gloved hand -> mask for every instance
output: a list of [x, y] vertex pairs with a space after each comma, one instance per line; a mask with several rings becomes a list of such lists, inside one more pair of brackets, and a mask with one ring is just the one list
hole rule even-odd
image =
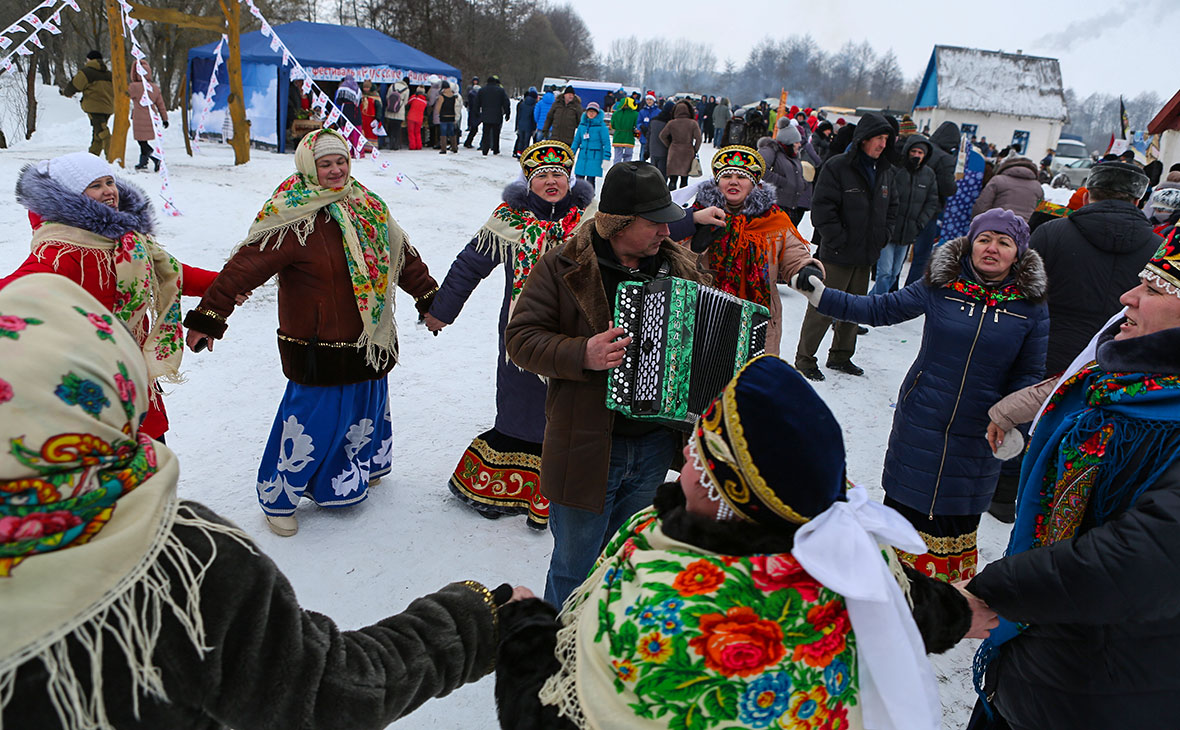
[[812, 306], [818, 308], [824, 291], [826, 288], [818, 268], [808, 264], [790, 279], [790, 285], [804, 295]]
[[169, 122], [165, 120], [165, 121], [162, 122], [163, 127], [166, 129], [169, 127]]

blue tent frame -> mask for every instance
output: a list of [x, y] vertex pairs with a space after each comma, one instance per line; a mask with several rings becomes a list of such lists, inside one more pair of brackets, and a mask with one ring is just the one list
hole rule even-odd
[[[407, 76], [421, 83], [431, 74], [461, 82], [459, 69], [378, 31], [372, 29], [299, 21], [272, 27], [297, 61], [307, 70], [315, 81], [339, 81], [343, 71], [355, 73], [358, 82], [368, 78], [386, 86], [390, 81]], [[241, 35], [240, 45], [242, 64], [274, 65], [278, 81], [277, 144], [279, 153], [286, 150], [286, 120], [291, 67], [282, 63], [282, 52], [271, 50], [270, 39], [258, 31]], [[208, 78], [195, 78], [194, 63], [202, 60], [206, 69], [210, 67], [217, 46], [216, 42], [190, 49], [187, 59], [186, 70], [188, 92], [183, 102], [188, 106], [189, 96], [208, 86]], [[221, 53], [222, 59], [228, 59], [229, 49], [225, 46]], [[224, 64], [219, 76], [227, 71]]]

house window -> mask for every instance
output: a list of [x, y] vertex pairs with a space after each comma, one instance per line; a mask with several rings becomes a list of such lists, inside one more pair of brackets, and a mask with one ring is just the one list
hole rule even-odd
[[969, 124], [965, 123], [960, 125], [961, 133], [969, 137], [973, 137], [977, 135], [978, 130], [978, 126], [975, 124]]
[[1016, 130], [1013, 133], [1011, 144], [1017, 147], [1018, 150], [1021, 154], [1025, 154], [1029, 143], [1030, 135], [1030, 131]]

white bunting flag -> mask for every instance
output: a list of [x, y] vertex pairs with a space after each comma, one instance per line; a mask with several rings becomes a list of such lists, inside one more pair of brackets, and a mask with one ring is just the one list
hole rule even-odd
[[313, 87], [313, 82], [309, 79], [304, 79], [302, 86], [302, 92], [305, 96], [309, 94]]
[[27, 23], [35, 30], [40, 30], [42, 27], [42, 21], [34, 14], [31, 12], [22, 17], [22, 21]]
[[277, 52], [283, 47], [281, 42], [276, 36], [272, 36], [271, 40], [269, 45], [271, 50]]
[[61, 34], [62, 30], [56, 26], [52, 21], [47, 20], [43, 25], [44, 30], [46, 30], [52, 34], [57, 35]]
[[340, 118], [340, 112], [338, 108], [333, 107], [329, 112], [325, 121], [325, 126], [329, 126], [331, 125]]
[[138, 45], [133, 45], [131, 51], [131, 55], [138, 60], [142, 60], [146, 55], [139, 49]]
[[292, 58], [287, 48], [283, 45], [282, 52], [282, 62], [285, 67], [291, 63]]
[[44, 49], [43, 43], [40, 40], [36, 34], [31, 34], [28, 40], [34, 45], [38, 48]]
[[264, 37], [271, 37], [272, 33], [271, 27], [265, 20], [262, 21], [260, 31]]
[[11, 46], [12, 42], [8, 37], [4, 36], [0, 36], [0, 49], [6, 49]]
[[80, 12], [80, 9], [76, 1], [77, 0], [65, 0], [66, 4], [70, 6], [75, 12]]
[[289, 75], [290, 79], [293, 81], [307, 78], [302, 66], [301, 66], [296, 62], [290, 70]]
[[32, 51], [26, 48], [24, 44], [17, 47], [16, 52], [18, 55], [25, 56], [33, 55]]

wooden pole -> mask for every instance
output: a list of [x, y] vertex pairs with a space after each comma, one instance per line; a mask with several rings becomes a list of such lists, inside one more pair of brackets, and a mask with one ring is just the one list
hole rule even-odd
[[191, 157], [193, 156], [191, 141], [189, 134], [188, 113], [187, 76], [187, 64], [186, 70], [181, 78], [180, 95], [180, 104], [183, 135], [187, 155]]
[[37, 70], [36, 55], [29, 58], [29, 66], [27, 76], [27, 107], [26, 130], [26, 139], [30, 139], [35, 131], [36, 127], [37, 103], [35, 94], [36, 88], [36, 74]]
[[124, 162], [126, 139], [129, 128], [129, 108], [128, 75], [126, 65], [121, 10], [116, 0], [105, 0], [110, 41], [110, 55], [114, 102], [113, 128], [107, 148], [107, 160], [113, 163], [117, 161], [120, 166], [125, 166]]
[[250, 152], [249, 124], [246, 116], [244, 102], [244, 91], [241, 67], [240, 40], [241, 24], [241, 12], [240, 3], [235, 0], [220, 0], [227, 23], [229, 47], [229, 64], [228, 71], [230, 86], [229, 108], [234, 134], [230, 143], [235, 152], [235, 166], [249, 162]]

